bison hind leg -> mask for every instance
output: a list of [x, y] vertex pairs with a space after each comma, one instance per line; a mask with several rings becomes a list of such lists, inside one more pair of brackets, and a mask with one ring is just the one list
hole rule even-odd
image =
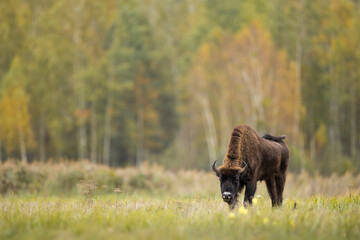
[[280, 206], [282, 205], [283, 197], [284, 185], [285, 187], [286, 174], [284, 173], [277, 176], [275, 178], [276, 185], [277, 197], [277, 205]]
[[266, 180], [265, 179], [267, 190], [272, 201], [272, 207], [274, 207], [278, 205], [278, 200], [277, 187], [276, 182], [274, 176], [271, 176], [271, 177]]

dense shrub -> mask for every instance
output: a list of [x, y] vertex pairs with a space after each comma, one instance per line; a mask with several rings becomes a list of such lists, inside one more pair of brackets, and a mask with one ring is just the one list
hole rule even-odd
[[[45, 163], [47, 164], [34, 163], [25, 165], [12, 161], [8, 161], [0, 165], [0, 194], [4, 195], [9, 194], [28, 194], [61, 195], [86, 194], [84, 195], [105, 194], [114, 193], [114, 188], [119, 188], [122, 194], [131, 194], [135, 192], [139, 192], [151, 194], [163, 194], [175, 196], [214, 195], [219, 195], [219, 182], [212, 172], [207, 172], [191, 170], [183, 170], [173, 171], [167, 170], [158, 165], [145, 163], [138, 169], [133, 167], [123, 168], [111, 168], [101, 165], [92, 164], [86, 161], [78, 162], [69, 162], [65, 161], [58, 163]], [[285, 197], [290, 196], [300, 197], [318, 195], [342, 195], [360, 192], [360, 175], [356, 176], [349, 172], [341, 176], [336, 175], [332, 175], [328, 177], [323, 177], [319, 175], [311, 176], [305, 172], [297, 174], [288, 174], [285, 190]], [[257, 194], [267, 196], [266, 188], [264, 183], [259, 183]]]

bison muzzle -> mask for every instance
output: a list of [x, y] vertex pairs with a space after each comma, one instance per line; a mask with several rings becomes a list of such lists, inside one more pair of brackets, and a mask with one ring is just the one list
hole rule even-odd
[[244, 206], [251, 205], [256, 189], [257, 181], [265, 181], [272, 203], [273, 207], [281, 205], [283, 200], [283, 193], [285, 182], [287, 169], [289, 161], [289, 150], [283, 140], [286, 136], [276, 137], [267, 134], [261, 138], [253, 128], [247, 125], [239, 125], [233, 129], [228, 147], [222, 166], [216, 169], [216, 160], [211, 167], [218, 177], [220, 181], [221, 192], [223, 200], [229, 205], [230, 209], [234, 209], [238, 201], [238, 195], [245, 186]]

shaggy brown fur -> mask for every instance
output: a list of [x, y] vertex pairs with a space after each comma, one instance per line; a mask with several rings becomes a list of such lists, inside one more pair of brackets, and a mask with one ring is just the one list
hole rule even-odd
[[[284, 184], [285, 186], [286, 172], [289, 161], [289, 151], [283, 140], [286, 136], [276, 137], [267, 134], [263, 137], [260, 137], [255, 130], [255, 129], [248, 125], [239, 125], [234, 128], [231, 134], [229, 145], [222, 164], [218, 169], [217, 175], [220, 176], [229, 176], [236, 174], [236, 172], [243, 172], [239, 178], [238, 191], [239, 193], [245, 185], [246, 189], [244, 203], [251, 203], [256, 190], [256, 185], [257, 181], [265, 180], [268, 192], [272, 200], [272, 205], [275, 206], [282, 204]], [[237, 199], [237, 193], [235, 195], [235, 201], [231, 203], [236, 205]]]

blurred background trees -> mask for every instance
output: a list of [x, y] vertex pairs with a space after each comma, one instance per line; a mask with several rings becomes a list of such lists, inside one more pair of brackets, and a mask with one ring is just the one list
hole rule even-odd
[[166, 167], [208, 169], [210, 161], [224, 157], [231, 129], [237, 124], [246, 123], [255, 127], [260, 134], [286, 135], [292, 153], [290, 169], [295, 172], [306, 170], [327, 174], [331, 172], [357, 171], [360, 167], [360, 69], [360, 7], [358, 1], [344, 0], [293, 0], [289, 1], [279, 0], [234, 0], [222, 2], [211, 0], [145, 0], [70, 1], [66, 0], [0, 0], [0, 157], [2, 161], [11, 158], [20, 159], [24, 162], [66, 159], [85, 159], [108, 165], [139, 165], [146, 160], [160, 163]]

